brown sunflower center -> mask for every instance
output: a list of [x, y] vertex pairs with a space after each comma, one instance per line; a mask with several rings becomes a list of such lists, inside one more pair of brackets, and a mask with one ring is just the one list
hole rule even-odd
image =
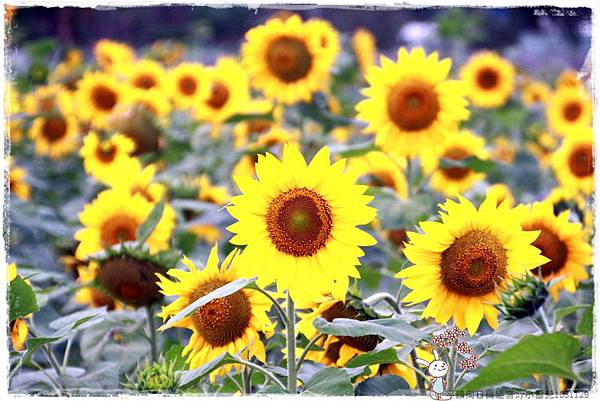
[[263, 120], [257, 119], [255, 120], [249, 120], [247, 123], [247, 130], [249, 134], [258, 134], [263, 133], [270, 129], [273, 123], [268, 120]]
[[[241, 290], [225, 297], [216, 299], [197, 309], [192, 316], [192, 320], [195, 328], [199, 335], [209, 344], [214, 347], [228, 345], [244, 335], [245, 330], [249, 327], [251, 316], [251, 306], [246, 294]], [[217, 279], [201, 284], [194, 292], [191, 301], [192, 302], [226, 284], [228, 282]]]
[[194, 95], [197, 89], [198, 85], [197, 81], [191, 76], [184, 76], [179, 79], [178, 83], [179, 89], [181, 93], [187, 96], [191, 96]]
[[215, 81], [212, 85], [210, 98], [207, 100], [207, 104], [211, 107], [215, 109], [219, 109], [223, 107], [227, 102], [230, 96], [230, 93], [228, 88], [225, 84], [220, 81]]
[[593, 153], [593, 149], [591, 144], [583, 144], [573, 149], [569, 157], [568, 162], [569, 168], [572, 173], [576, 176], [581, 178], [591, 176], [594, 172]]
[[[337, 318], [351, 319], [361, 321], [366, 320], [364, 316], [360, 314], [358, 310], [346, 303], [339, 301], [334, 304], [322, 313], [321, 317], [330, 322]], [[367, 336], [353, 337], [341, 336], [337, 337], [341, 342], [364, 352], [368, 352], [374, 350], [379, 342], [379, 337], [375, 335], [369, 335]]]
[[485, 90], [490, 90], [496, 88], [500, 81], [500, 77], [497, 70], [489, 67], [481, 69], [477, 74], [476, 80], [479, 87]]
[[407, 131], [417, 131], [422, 130], [430, 126], [435, 120], [440, 109], [438, 96], [433, 87], [425, 82], [415, 80], [397, 84], [389, 93], [387, 97], [387, 111], [390, 118], [400, 129]]
[[405, 228], [400, 228], [396, 229], [389, 230], [388, 237], [392, 243], [402, 248], [406, 247], [405, 246], [405, 242], [408, 242], [409, 239]]
[[100, 240], [103, 247], [108, 247], [122, 242], [131, 241], [136, 239], [136, 231], [138, 227], [138, 223], [135, 218], [127, 215], [115, 215], [106, 220], [100, 227]]
[[305, 42], [299, 39], [285, 36], [282, 36], [271, 43], [266, 52], [266, 62], [271, 72], [281, 80], [288, 83], [296, 81], [305, 77], [310, 71], [312, 64], [312, 57], [307, 47]]
[[550, 259], [550, 261], [530, 271], [537, 276], [541, 272], [542, 277], [547, 277], [562, 270], [568, 257], [568, 249], [565, 243], [552, 231], [541, 224], [533, 224], [529, 226], [523, 228], [529, 231], [536, 230], [540, 230], [540, 234], [536, 240], [531, 244], [540, 250], [542, 255]]
[[56, 116], [45, 119], [42, 128], [42, 134], [47, 141], [52, 143], [57, 141], [63, 138], [67, 133], [67, 124], [65, 120], [61, 117]]
[[[447, 179], [452, 180], [459, 181], [465, 178], [469, 174], [471, 170], [467, 167], [455, 166], [447, 167], [441, 169], [442, 172]], [[468, 152], [461, 148], [450, 148], [444, 152], [443, 157], [447, 159], [459, 161], [469, 156]]]
[[109, 144], [108, 146], [104, 146], [101, 144], [99, 144], [96, 149], [96, 155], [97, 159], [106, 164], [111, 164], [114, 159], [117, 152], [117, 147], [113, 144]]
[[390, 172], [386, 171], [375, 171], [370, 174], [370, 182], [372, 186], [378, 187], [382, 187], [395, 188], [395, 183], [394, 178]]
[[108, 87], [102, 85], [98, 85], [92, 89], [91, 96], [93, 102], [95, 107], [103, 111], [109, 111], [113, 109], [117, 102], [117, 95], [113, 90]]
[[581, 115], [583, 111], [582, 106], [579, 102], [574, 101], [566, 104], [563, 108], [563, 117], [568, 121], [573, 122], [577, 120]]
[[332, 212], [326, 200], [314, 191], [304, 188], [295, 188], [282, 193], [271, 201], [267, 211], [266, 218], [267, 229], [272, 242], [279, 251], [296, 256], [309, 256], [314, 254], [325, 245], [332, 232]]
[[149, 89], [154, 87], [158, 84], [157, 83], [155, 79], [152, 75], [148, 74], [142, 74], [135, 78], [133, 85], [138, 88], [145, 89]]
[[103, 292], [99, 290], [94, 288], [90, 288], [90, 293], [92, 302], [92, 306], [96, 308], [107, 306], [107, 310], [115, 310], [115, 305], [114, 300]]
[[54, 98], [50, 96], [45, 97], [41, 98], [38, 101], [38, 107], [41, 113], [49, 113], [54, 107]]
[[468, 296], [481, 296], [494, 291], [496, 284], [500, 283], [507, 273], [507, 258], [506, 253], [502, 245], [496, 237], [488, 231], [480, 230], [473, 230], [456, 239], [454, 243], [442, 253], [441, 262], [441, 278], [444, 285], [447, 289], [455, 293]]

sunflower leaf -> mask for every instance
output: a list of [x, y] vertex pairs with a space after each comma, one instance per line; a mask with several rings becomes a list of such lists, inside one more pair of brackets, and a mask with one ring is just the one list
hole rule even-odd
[[351, 319], [334, 319], [331, 323], [322, 318], [317, 318], [313, 323], [314, 327], [323, 333], [338, 336], [342, 336], [357, 337], [369, 335], [377, 335], [390, 340], [395, 343], [412, 344], [426, 337], [426, 333], [415, 328], [409, 324], [399, 319], [380, 319], [365, 321], [359, 321]]
[[362, 354], [351, 359], [345, 366], [349, 368], [379, 364], [396, 363], [400, 362], [397, 354], [395, 350], [390, 348], [384, 350], [378, 351], [373, 351]]
[[345, 371], [341, 369], [331, 367], [333, 368], [326, 368], [318, 371], [307, 381], [304, 387], [303, 395], [316, 395], [339, 396], [352, 396], [354, 393], [350, 375]]
[[137, 240], [141, 245], [148, 239], [158, 224], [163, 214], [165, 206], [165, 202], [162, 200], [153, 207], [153, 208], [144, 222], [138, 228], [136, 235]]
[[593, 336], [593, 318], [594, 320], [593, 311], [593, 305], [590, 305], [586, 310], [583, 315], [577, 327], [577, 333], [585, 335], [591, 337]]
[[38, 307], [35, 293], [29, 284], [24, 279], [18, 276], [10, 282], [8, 293], [9, 303], [9, 321], [12, 321], [18, 318], [24, 317], [30, 314], [38, 311]]
[[395, 395], [394, 393], [400, 390], [409, 390], [410, 388], [407, 382], [402, 377], [394, 375], [384, 375], [382, 376], [374, 377], [366, 380], [358, 384], [355, 391], [355, 396], [382, 396]]
[[581, 309], [585, 308], [589, 306], [588, 304], [580, 304], [578, 305], [573, 305], [561, 308], [556, 309], [554, 313], [554, 317], [555, 325], [562, 319], [567, 316], [577, 312], [580, 308]]
[[236, 114], [227, 119], [225, 123], [237, 123], [245, 121], [261, 120], [272, 121], [274, 120], [273, 112], [266, 113]]
[[180, 385], [182, 386], [191, 385], [197, 382], [198, 380], [224, 365], [237, 362], [236, 361], [235, 357], [228, 353], [225, 353], [207, 363], [195, 369], [186, 371], [177, 371], [176, 373], [181, 375], [180, 378]]

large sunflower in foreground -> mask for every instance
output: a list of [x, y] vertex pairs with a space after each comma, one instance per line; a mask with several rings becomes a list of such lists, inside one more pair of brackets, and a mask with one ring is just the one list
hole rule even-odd
[[424, 150], [437, 148], [449, 131], [455, 131], [459, 122], [468, 118], [467, 102], [463, 95], [463, 86], [459, 81], [447, 80], [452, 63], [450, 59], [439, 60], [436, 52], [427, 56], [422, 48], [413, 49], [409, 54], [405, 48], [401, 48], [398, 53], [397, 64], [382, 55], [380, 67], [373, 66], [368, 69], [366, 79], [370, 86], [361, 92], [368, 98], [357, 104], [358, 118], [369, 123], [366, 132], [376, 132], [375, 143], [382, 147], [384, 151], [402, 156], [416, 157]]
[[[124, 189], [110, 189], [101, 192], [91, 204], [86, 204], [83, 211], [79, 215], [79, 219], [84, 227], [76, 232], [75, 239], [80, 241], [76, 251], [76, 257], [81, 260], [103, 249], [123, 242], [136, 240], [137, 228], [146, 220], [154, 205], [139, 194], [132, 195]], [[171, 208], [165, 208], [164, 212], [156, 227], [146, 242], [152, 252], [168, 249], [171, 234], [175, 225], [175, 214]]]
[[554, 298], [557, 299], [559, 290], [564, 289], [571, 293], [575, 292], [578, 283], [589, 278], [586, 267], [592, 263], [592, 247], [585, 241], [581, 223], [569, 222], [570, 211], [566, 210], [555, 216], [553, 204], [548, 201], [534, 203], [529, 206], [522, 206], [518, 208], [521, 213], [521, 225], [523, 229], [528, 231], [537, 230], [541, 231], [538, 237], [532, 244], [541, 250], [541, 254], [549, 259], [547, 263], [535, 268], [531, 272], [542, 277], [547, 282], [560, 277], [563, 277], [549, 289]]
[[503, 58], [494, 52], [490, 51], [483, 51], [473, 55], [463, 67], [460, 72], [461, 80], [463, 80], [468, 89], [468, 95], [473, 104], [477, 107], [487, 109], [501, 107], [507, 102], [513, 92], [515, 83], [515, 69], [511, 62]]
[[253, 86], [263, 91], [266, 97], [277, 100], [285, 104], [292, 104], [302, 101], [309, 102], [313, 94], [323, 88], [329, 80], [329, 71], [333, 57], [330, 54], [331, 50], [327, 47], [322, 47], [320, 35], [308, 30], [308, 26], [296, 14], [284, 20], [277, 18], [270, 19], [264, 24], [253, 28], [246, 33], [246, 41], [242, 46], [241, 51], [244, 65], [249, 72]]
[[412, 290], [402, 301], [412, 304], [429, 301], [421, 317], [434, 317], [437, 322], [444, 325], [452, 316], [457, 327], [461, 329], [467, 328], [472, 336], [476, 332], [484, 316], [491, 327], [496, 329], [498, 311], [493, 305], [499, 302], [499, 293], [511, 280], [548, 261], [532, 244], [539, 235], [539, 231], [524, 231], [521, 227], [518, 213], [504, 202], [498, 205], [496, 197], [487, 197], [478, 210], [466, 199], [459, 196], [459, 201], [448, 200], [442, 205], [441, 222], [420, 222], [423, 233], [408, 232], [410, 242], [404, 250], [404, 254], [414, 265], [399, 272], [396, 277], [403, 279], [403, 284]]
[[[214, 300], [199, 308], [192, 314], [179, 321], [173, 326], [193, 330], [188, 344], [181, 353], [186, 358], [190, 369], [194, 369], [228, 352], [232, 355], [243, 353], [243, 357], [249, 359], [253, 357], [265, 362], [265, 348], [260, 336], [262, 334], [269, 338], [273, 333], [273, 325], [266, 314], [272, 306], [267, 297], [255, 290], [243, 289], [228, 296]], [[205, 268], [199, 269], [185, 256], [182, 263], [187, 267], [187, 271], [172, 269], [167, 272], [173, 279], [157, 274], [160, 279], [158, 283], [163, 295], [178, 297], [173, 302], [163, 308], [159, 315], [164, 321], [180, 312], [197, 299], [241, 277], [238, 267], [239, 250], [231, 252], [219, 267], [218, 249], [216, 245], [212, 248]], [[233, 367], [229, 365], [211, 374], [211, 380], [218, 374], [226, 374]]]
[[130, 156], [135, 149], [135, 144], [131, 139], [124, 135], [118, 134], [113, 135], [109, 138], [104, 139], [100, 137], [94, 132], [90, 132], [85, 136], [83, 145], [80, 151], [86, 173], [101, 182], [108, 185], [121, 177], [134, 173], [139, 162]]
[[76, 94], [76, 100], [78, 103], [78, 110], [79, 114], [83, 120], [91, 122], [94, 127], [101, 128], [105, 128], [107, 124], [107, 120], [115, 108], [123, 99], [125, 92], [124, 86], [115, 79], [109, 75], [98, 72], [93, 73], [89, 72], [78, 82], [78, 88]]
[[202, 101], [210, 95], [210, 88], [206, 83], [205, 79], [207, 74], [205, 69], [202, 64], [196, 63], [182, 63], [170, 71], [168, 77], [168, 91], [176, 106], [180, 108], [188, 108], [198, 101]]
[[548, 101], [546, 110], [547, 114], [548, 124], [552, 130], [561, 135], [567, 135], [572, 128], [591, 125], [592, 121], [592, 103], [590, 98], [585, 89], [579, 87], [573, 88], [569, 87], [560, 88], [553, 93]]
[[52, 114], [46, 117], [39, 117], [34, 119], [29, 133], [35, 144], [35, 152], [39, 155], [44, 155], [56, 159], [63, 157], [71, 153], [76, 149], [80, 142], [79, 133], [79, 126], [76, 118], [71, 115]]
[[556, 176], [561, 186], [568, 192], [572, 194], [580, 191], [589, 196], [594, 191], [594, 137], [592, 127], [578, 127], [570, 131], [560, 148], [552, 155], [552, 165]]
[[365, 254], [359, 246], [370, 246], [376, 243], [375, 239], [355, 226], [367, 224], [375, 217], [376, 210], [366, 205], [372, 200], [371, 196], [363, 195], [368, 186], [354, 184], [354, 176], [344, 173], [345, 160], [340, 160], [331, 165], [329, 148], [324, 147], [314, 157], [308, 166], [299, 150], [293, 144], [285, 144], [281, 161], [271, 154], [259, 155], [256, 165], [257, 180], [242, 176], [233, 176], [242, 194], [231, 199], [233, 205], [227, 208], [231, 215], [239, 221], [227, 228], [235, 234], [230, 243], [247, 246], [242, 256], [245, 267], [250, 275], [258, 275], [259, 285], [266, 285], [276, 280], [279, 291], [288, 290], [294, 301], [303, 305], [309, 304], [323, 293], [332, 292], [336, 298], [344, 299], [350, 277], [361, 277], [356, 267], [360, 264], [358, 258]]

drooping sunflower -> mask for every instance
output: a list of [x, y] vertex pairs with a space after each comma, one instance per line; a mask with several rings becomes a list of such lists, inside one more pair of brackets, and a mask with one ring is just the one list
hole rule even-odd
[[159, 62], [148, 59], [142, 59], [126, 67], [123, 72], [126, 77], [126, 81], [131, 87], [142, 90], [146, 90], [153, 89], [163, 93], [166, 89], [166, 72]]
[[101, 39], [95, 44], [94, 52], [97, 64], [104, 70], [108, 72], [118, 71], [119, 68], [125, 65], [131, 64], [135, 59], [135, 52], [126, 44], [106, 39]]
[[405, 199], [408, 195], [408, 187], [404, 170], [406, 166], [406, 161], [379, 151], [372, 151], [362, 156], [351, 158], [348, 163], [348, 172], [356, 174], [357, 177], [368, 177], [367, 184], [376, 187], [387, 187], [392, 189], [397, 193], [399, 197]]
[[74, 116], [70, 115], [53, 114], [46, 117], [39, 117], [34, 119], [29, 133], [31, 138], [35, 141], [35, 148], [36, 154], [48, 156], [54, 159], [61, 158], [71, 153], [76, 149], [80, 142], [80, 130], [77, 120]]
[[206, 82], [206, 70], [200, 63], [182, 63], [170, 71], [168, 75], [168, 90], [175, 104], [179, 108], [189, 108], [194, 104], [207, 98], [211, 93], [211, 88]]
[[381, 146], [384, 151], [395, 154], [401, 157], [406, 156], [415, 157], [425, 150], [437, 149], [449, 131], [455, 131], [459, 122], [468, 118], [467, 102], [463, 95], [463, 86], [459, 81], [447, 80], [451, 65], [451, 60], [447, 58], [440, 61], [436, 52], [427, 56], [422, 48], [413, 49], [410, 53], [404, 48], [400, 48], [396, 64], [382, 55], [381, 60], [381, 67], [372, 66], [368, 70], [366, 78], [370, 86], [361, 92], [368, 98], [357, 104], [358, 118], [370, 123], [365, 132], [376, 132], [375, 143]]
[[334, 65], [341, 48], [339, 33], [329, 21], [319, 18], [311, 18], [305, 22], [306, 30], [317, 36], [323, 52], [320, 56], [328, 59], [329, 69]]
[[569, 222], [570, 210], [563, 211], [555, 215], [552, 203], [548, 201], [537, 202], [532, 205], [519, 207], [521, 215], [521, 226], [528, 231], [539, 230], [540, 234], [533, 243], [549, 261], [530, 272], [541, 277], [547, 282], [562, 276], [561, 280], [548, 289], [556, 301], [559, 291], [563, 289], [573, 294], [579, 282], [586, 280], [589, 276], [586, 269], [592, 262], [592, 247], [585, 241], [581, 223]]
[[12, 156], [7, 159], [8, 163], [9, 173], [9, 188], [10, 192], [15, 194], [16, 197], [22, 200], [28, 200], [30, 197], [31, 188], [27, 181], [27, 171], [25, 168], [18, 166], [14, 166]]
[[458, 162], [467, 158], [474, 156], [482, 160], [489, 159], [489, 154], [485, 148], [485, 140], [481, 137], [468, 130], [462, 130], [446, 138], [439, 154], [434, 156], [429, 153], [424, 153], [423, 162], [424, 171], [428, 172], [433, 171], [430, 181], [430, 184], [433, 189], [447, 196], [453, 196], [464, 193], [473, 187], [477, 183], [486, 179], [486, 174], [481, 172], [477, 172], [467, 167], [450, 165], [446, 167], [440, 166], [440, 158]]
[[434, 317], [437, 322], [444, 325], [452, 316], [457, 327], [461, 329], [467, 328], [472, 336], [476, 332], [484, 316], [491, 327], [496, 329], [498, 311], [493, 305], [499, 302], [499, 293], [511, 280], [548, 261], [532, 244], [539, 235], [539, 231], [525, 231], [521, 228], [518, 212], [508, 207], [506, 201], [497, 206], [496, 198], [488, 196], [477, 210], [468, 200], [459, 195], [458, 202], [448, 199], [441, 206], [441, 222], [420, 222], [423, 233], [408, 232], [411, 241], [404, 250], [404, 255], [415, 265], [400, 271], [396, 276], [403, 279], [403, 284], [412, 290], [402, 301], [412, 304], [429, 301], [421, 317]]
[[78, 104], [78, 111], [80, 116], [83, 120], [91, 122], [96, 128], [105, 128], [107, 124], [107, 120], [117, 105], [122, 101], [125, 94], [125, 87], [114, 78], [106, 74], [98, 72], [88, 72], [84, 76], [78, 83], [78, 88], [76, 93], [76, 97]]
[[371, 32], [364, 28], [360, 28], [355, 31], [352, 37], [352, 46], [361, 71], [363, 75], [366, 73], [368, 67], [375, 64], [376, 60], [377, 50], [375, 37]]
[[158, 119], [161, 123], [166, 123], [168, 115], [171, 110], [171, 105], [170, 103], [163, 93], [155, 89], [142, 90], [138, 89], [127, 90], [122, 103], [115, 110], [115, 114], [120, 115], [124, 114], [128, 112], [127, 108], [141, 106], [153, 117]]
[[[191, 315], [179, 321], [173, 326], [193, 330], [189, 343], [182, 352], [182, 356], [186, 358], [190, 369], [194, 369], [228, 352], [233, 355], [243, 352], [248, 359], [254, 357], [265, 362], [265, 347], [260, 337], [260, 333], [269, 338], [273, 333], [273, 325], [266, 314], [272, 305], [264, 295], [255, 290], [243, 289], [228, 296], [214, 300], [199, 308]], [[157, 315], [165, 321], [179, 312], [197, 299], [241, 277], [238, 267], [239, 250], [231, 252], [219, 267], [218, 248], [216, 244], [211, 250], [205, 269], [198, 269], [186, 256], [182, 261], [188, 270], [171, 269], [166, 273], [173, 278], [172, 280], [158, 273], [160, 290], [164, 295], [178, 297]], [[218, 374], [226, 374], [233, 366], [228, 365], [211, 374], [211, 381]]]
[[106, 139], [100, 137], [94, 132], [90, 132], [85, 136], [83, 145], [80, 151], [86, 173], [101, 182], [108, 185], [117, 180], [124, 175], [132, 174], [139, 170], [139, 161], [130, 156], [135, 148], [135, 143], [129, 138], [121, 134], [115, 134]]
[[557, 133], [564, 136], [574, 127], [591, 125], [592, 119], [592, 105], [591, 100], [586, 90], [582, 88], [576, 88], [564, 87], [555, 91], [551, 96], [547, 104], [547, 118], [550, 128]]
[[78, 274], [77, 282], [81, 286], [75, 293], [74, 299], [78, 304], [87, 305], [92, 308], [97, 308], [106, 306], [108, 310], [119, 310], [123, 308], [122, 304], [120, 302], [116, 301], [102, 290], [96, 287], [94, 284], [96, 278], [98, 266], [96, 262], [91, 262], [87, 265], [82, 265], [77, 268]]
[[512, 94], [515, 86], [515, 69], [511, 62], [503, 58], [496, 53], [491, 51], [481, 51], [471, 56], [467, 63], [463, 66], [460, 72], [461, 80], [464, 81], [468, 89], [468, 95], [473, 104], [479, 108], [488, 109], [500, 107], [506, 103]]
[[567, 191], [572, 194], [580, 191], [587, 195], [591, 194], [594, 189], [594, 137], [592, 127], [578, 127], [571, 130], [564, 140], [562, 145], [552, 156], [552, 164], [555, 175], [561, 186]]
[[270, 19], [264, 24], [253, 28], [247, 32], [245, 36], [246, 40], [241, 49], [243, 62], [251, 77], [251, 82], [254, 87], [263, 91], [266, 97], [288, 105], [302, 101], [307, 102], [311, 100], [313, 94], [326, 86], [328, 82], [331, 59], [327, 48], [321, 47], [321, 36], [311, 31], [298, 15], [293, 15], [284, 20], [277, 18]]
[[[103, 249], [123, 242], [136, 240], [137, 229], [145, 221], [154, 205], [139, 194], [131, 195], [127, 190], [113, 188], [101, 192], [94, 201], [84, 206], [84, 210], [79, 215], [79, 219], [84, 227], [76, 232], [75, 239], [80, 241], [75, 256], [81, 260]], [[175, 225], [175, 214], [171, 208], [165, 208], [162, 217], [146, 242], [152, 252], [168, 249], [171, 234]]]
[[549, 86], [545, 82], [541, 81], [532, 81], [525, 85], [522, 91], [522, 98], [523, 104], [529, 107], [538, 105], [546, 102], [550, 96], [551, 91]]
[[325, 146], [316, 154], [308, 166], [298, 148], [291, 144], [285, 144], [281, 161], [271, 154], [259, 155], [256, 165], [257, 180], [242, 176], [234, 176], [235, 180], [242, 194], [231, 199], [233, 205], [226, 208], [237, 221], [227, 229], [234, 233], [231, 243], [246, 246], [242, 257], [245, 262], [243, 266], [253, 275], [258, 275], [259, 285], [265, 285], [276, 281], [279, 291], [288, 290], [293, 300], [300, 305], [309, 304], [322, 293], [333, 293], [339, 300], [344, 298], [350, 277], [361, 276], [356, 267], [359, 263], [358, 257], [365, 255], [360, 246], [375, 245], [375, 239], [355, 226], [367, 224], [375, 217], [376, 210], [366, 205], [372, 200], [371, 196], [363, 195], [368, 186], [354, 184], [354, 176], [344, 173], [345, 160], [340, 160], [330, 165], [330, 150]]

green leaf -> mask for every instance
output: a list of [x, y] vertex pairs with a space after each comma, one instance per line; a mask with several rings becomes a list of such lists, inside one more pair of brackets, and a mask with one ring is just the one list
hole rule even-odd
[[170, 318], [161, 328], [161, 331], [173, 326], [177, 322], [190, 315], [197, 309], [210, 302], [215, 299], [222, 298], [232, 294], [244, 288], [255, 281], [256, 277], [251, 278], [241, 278], [222, 286], [206, 295], [199, 298], [189, 305], [176, 315]]
[[579, 305], [573, 305], [566, 307], [556, 309], [554, 313], [554, 319], [555, 325], [562, 319], [567, 316], [571, 314], [575, 313], [580, 309], [587, 307], [591, 305], [585, 304], [581, 304]]
[[334, 148], [332, 145], [332, 153], [336, 154], [344, 158], [349, 158], [358, 157], [363, 155], [372, 151], [377, 151], [381, 149], [372, 142], [367, 142], [363, 143], [348, 145], [336, 145]]
[[491, 160], [484, 160], [480, 159], [475, 156], [470, 156], [463, 159], [457, 160], [453, 159], [445, 158], [440, 159], [440, 168], [465, 167], [470, 169], [476, 172], [480, 172], [487, 173], [493, 170], [495, 166], [495, 162]]
[[355, 396], [386, 396], [391, 395], [400, 390], [406, 390], [410, 389], [409, 385], [404, 379], [399, 376], [393, 375], [385, 375], [371, 378], [370, 378], [358, 384], [355, 391]]
[[317, 318], [313, 323], [314, 327], [323, 333], [338, 336], [342, 336], [357, 337], [369, 335], [377, 335], [397, 343], [412, 344], [426, 337], [426, 333], [415, 328], [409, 324], [399, 319], [380, 319], [365, 321], [359, 321], [351, 319], [334, 319], [331, 323], [322, 318]]
[[205, 364], [193, 370], [183, 371], [177, 371], [180, 375], [180, 385], [191, 385], [197, 382], [198, 380], [224, 365], [236, 362], [236, 360], [230, 353], [225, 353], [220, 356]]
[[326, 368], [318, 371], [307, 381], [304, 387], [303, 395], [315, 395], [338, 396], [352, 396], [354, 393], [350, 375], [342, 369], [331, 367], [333, 368]]
[[35, 293], [29, 284], [24, 279], [18, 276], [10, 282], [8, 293], [9, 303], [9, 321], [11, 322], [18, 318], [24, 317], [39, 310], [36, 299]]
[[60, 340], [63, 336], [59, 336], [55, 337], [42, 337], [28, 338], [26, 347], [28, 351], [23, 355], [22, 359], [22, 363], [27, 363], [35, 352], [46, 344], [48, 344]]
[[590, 305], [583, 314], [582, 318], [577, 327], [577, 333], [585, 335], [591, 337], [593, 336], [593, 305]]
[[139, 243], [144, 243], [150, 236], [155, 228], [158, 224], [164, 212], [165, 204], [163, 200], [160, 200], [153, 208], [144, 222], [139, 226], [136, 234], [136, 238]]
[[564, 333], [554, 333], [537, 336], [526, 335], [515, 345], [500, 354], [479, 372], [478, 376], [460, 388], [460, 393], [472, 392], [481, 388], [537, 374], [562, 377], [576, 381], [576, 377], [572, 369], [572, 363], [580, 348], [580, 342], [574, 337]]
[[362, 354], [351, 359], [346, 365], [347, 368], [352, 368], [356, 367], [367, 366], [377, 364], [396, 363], [400, 362], [396, 352], [393, 348], [389, 348], [384, 350], [378, 351], [373, 351]]
[[184, 346], [177, 344], [173, 344], [164, 355], [167, 362], [174, 362], [174, 370], [182, 370], [186, 367], [187, 363], [185, 359], [182, 355], [182, 353]]
[[231, 117], [224, 122], [226, 123], [236, 123], [245, 121], [260, 120], [274, 121], [273, 112], [268, 113], [260, 114], [255, 113], [251, 114], [236, 114]]

